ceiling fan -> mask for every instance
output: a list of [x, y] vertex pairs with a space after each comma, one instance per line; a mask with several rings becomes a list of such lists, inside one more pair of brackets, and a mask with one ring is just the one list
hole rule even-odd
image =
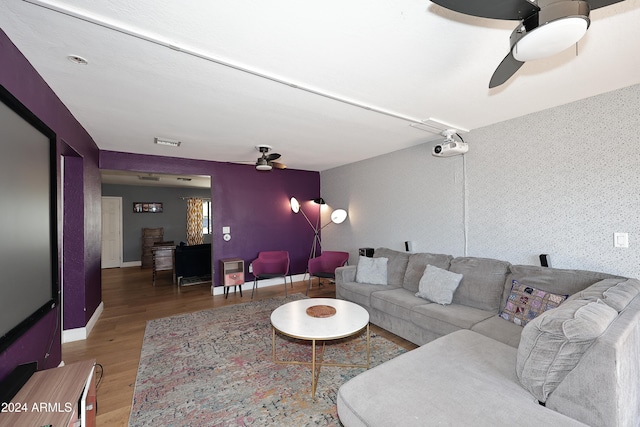
[[489, 83], [489, 88], [494, 88], [506, 82], [526, 61], [544, 58], [559, 53], [576, 43], [586, 32], [590, 24], [589, 14], [591, 10], [611, 5], [624, 0], [540, 0], [534, 1], [520, 0], [431, 0], [436, 4], [451, 10], [468, 15], [493, 19], [520, 20], [519, 24], [510, 36], [510, 51], [496, 69]]
[[281, 157], [281, 154], [275, 153], [267, 154], [273, 148], [269, 145], [263, 145], [257, 145], [256, 148], [261, 154], [261, 155], [257, 160], [255, 164], [256, 169], [260, 171], [269, 171], [273, 168], [280, 169], [284, 169], [287, 167], [282, 163], [274, 161]]

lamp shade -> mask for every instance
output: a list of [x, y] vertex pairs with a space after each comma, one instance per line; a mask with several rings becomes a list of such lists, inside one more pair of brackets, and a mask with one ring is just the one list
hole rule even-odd
[[340, 224], [340, 223], [344, 222], [347, 217], [347, 213], [346, 210], [342, 209], [336, 209], [338, 210], [334, 210], [331, 214], [331, 221], [336, 224]]
[[300, 210], [300, 205], [296, 198], [295, 197], [291, 197], [290, 202], [291, 210], [295, 213], [297, 214]]

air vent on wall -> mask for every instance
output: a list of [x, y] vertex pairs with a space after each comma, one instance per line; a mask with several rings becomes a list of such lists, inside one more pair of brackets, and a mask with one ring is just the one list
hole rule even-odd
[[164, 138], [161, 138], [157, 137], [155, 138], [154, 139], [154, 143], [160, 145], [165, 145], [174, 147], [178, 147], [181, 145], [181, 141]]

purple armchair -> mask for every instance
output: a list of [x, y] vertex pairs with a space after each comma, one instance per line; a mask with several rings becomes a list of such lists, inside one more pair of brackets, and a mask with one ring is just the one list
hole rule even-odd
[[307, 290], [307, 296], [311, 285], [312, 277], [317, 277], [320, 279], [324, 278], [331, 279], [335, 279], [335, 272], [336, 268], [343, 266], [348, 262], [349, 254], [348, 252], [333, 251], [323, 251], [320, 256], [310, 259], [308, 263], [309, 279]]
[[289, 269], [290, 263], [289, 253], [286, 251], [264, 251], [258, 253], [258, 258], [251, 262], [254, 277], [254, 281], [251, 298], [253, 298], [254, 293], [257, 288], [257, 281], [261, 279], [266, 279], [270, 278], [283, 277], [285, 285], [285, 296], [287, 296], [287, 282], [286, 277], [288, 274], [293, 288], [293, 284]]

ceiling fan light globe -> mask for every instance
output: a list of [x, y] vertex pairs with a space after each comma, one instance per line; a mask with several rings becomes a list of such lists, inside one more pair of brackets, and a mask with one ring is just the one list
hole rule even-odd
[[571, 16], [549, 22], [536, 28], [523, 36], [513, 47], [513, 55], [516, 60], [523, 62], [544, 58], [557, 54], [570, 47], [580, 40], [586, 32], [589, 25], [588, 17], [583, 16]]
[[272, 168], [271, 164], [263, 157], [257, 159], [256, 166], [256, 170], [261, 171], [270, 171]]

